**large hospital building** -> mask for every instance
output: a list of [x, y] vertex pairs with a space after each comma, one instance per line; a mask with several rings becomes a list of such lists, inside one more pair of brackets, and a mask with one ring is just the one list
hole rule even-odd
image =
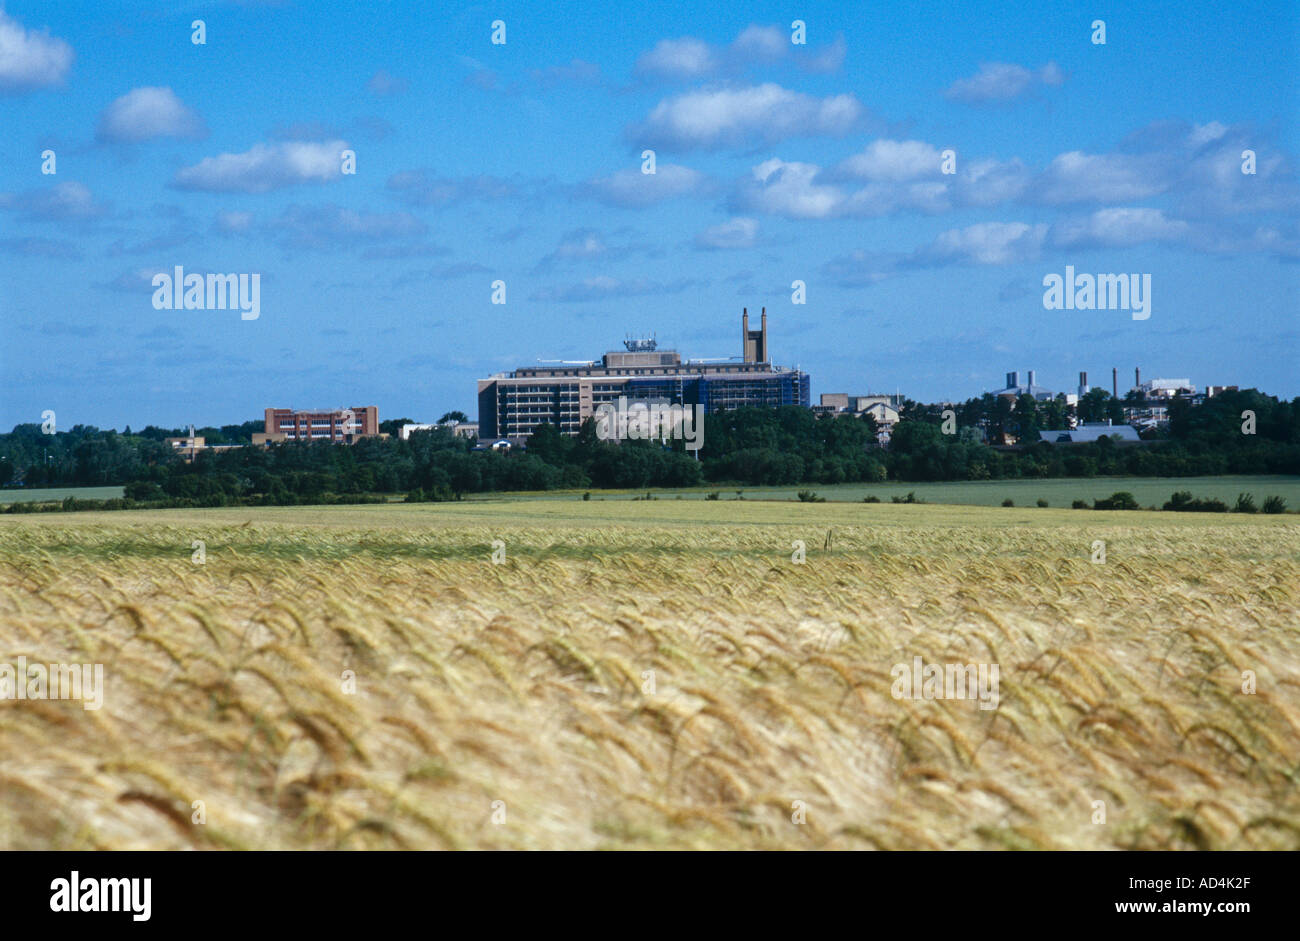
[[760, 330], [750, 331], [747, 309], [742, 316], [742, 356], [719, 360], [683, 360], [677, 351], [659, 350], [654, 340], [625, 340], [625, 351], [609, 351], [598, 361], [528, 366], [478, 381], [480, 440], [526, 438], [537, 425], [549, 423], [567, 434], [577, 434], [585, 418], [592, 417], [601, 404], [615, 402], [622, 396], [628, 400], [704, 406], [706, 414], [744, 406], [810, 405], [810, 376], [798, 370], [773, 365], [769, 356], [767, 314], [763, 309]]

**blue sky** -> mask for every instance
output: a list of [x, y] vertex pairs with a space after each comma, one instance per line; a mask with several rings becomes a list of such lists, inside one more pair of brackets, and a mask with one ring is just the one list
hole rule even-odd
[[[1004, 372], [1036, 368], [1040, 385], [1071, 391], [1081, 369], [1102, 385], [1115, 365], [1126, 388], [1133, 374], [1258, 387], [1289, 398], [1300, 394], [1300, 189], [1296, 175], [1300, 14], [1293, 2], [1191, 9], [1182, 4], [960, 4], [717, 3], [703, 9], [649, 3], [492, 3], [445, 13], [426, 3], [4, 3], [0, 21], [0, 304], [7, 341], [0, 350], [0, 428], [56, 411], [59, 425], [220, 424], [259, 418], [263, 408], [378, 405], [382, 416], [430, 420], [455, 407], [475, 416], [475, 379], [542, 358], [593, 359], [631, 333], [647, 333], [695, 358], [738, 354], [740, 308], [768, 308], [773, 359], [811, 372], [814, 392], [900, 391], [919, 400], [961, 399], [1000, 387]], [[1151, 274], [1151, 318], [1137, 322], [1126, 312], [1044, 310], [1042, 278], [1069, 265], [1081, 272]], [[180, 265], [188, 272], [259, 273], [262, 310], [255, 321], [228, 310], [154, 310], [151, 277]], [[656, 150], [656, 174], [641, 173], [643, 149]], [[340, 172], [343, 149], [356, 152], [356, 174]], [[206, 45], [191, 42], [192, 20], [205, 21]], [[57, 173], [42, 174], [42, 151], [54, 150]], [[1094, 19], [1106, 21], [1106, 44], [1092, 43]], [[1244, 149], [1256, 152], [1256, 173], [1241, 173]], [[496, 279], [506, 282], [506, 304], [490, 303]], [[805, 45], [790, 42], [795, 18], [805, 22]], [[955, 151], [956, 173], [942, 174], [941, 153]], [[791, 303], [793, 281], [806, 283], [806, 304]], [[505, 21], [505, 44], [492, 44], [492, 21]]]

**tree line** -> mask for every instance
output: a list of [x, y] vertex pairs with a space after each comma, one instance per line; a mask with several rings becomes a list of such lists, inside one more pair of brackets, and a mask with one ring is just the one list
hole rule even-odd
[[[590, 420], [572, 437], [549, 425], [537, 427], [522, 451], [475, 450], [475, 442], [442, 428], [412, 434], [408, 440], [368, 438], [351, 445], [293, 442], [200, 453], [194, 463], [185, 463], [163, 439], [184, 432], [150, 427], [136, 434], [81, 426], [53, 435], [42, 434], [38, 425], [21, 425], [0, 438], [0, 485], [39, 487], [124, 485], [124, 498], [115, 505], [192, 505], [281, 504], [356, 501], [374, 494], [406, 494], [410, 500], [451, 500], [468, 493], [522, 490], [680, 488], [714, 484], [775, 485], [1110, 476], [1191, 476], [1233, 474], [1300, 474], [1300, 398], [1289, 403], [1251, 390], [1222, 393], [1197, 406], [1178, 398], [1171, 403], [1169, 428], [1152, 441], [1123, 446], [1107, 438], [1088, 444], [1056, 444], [1037, 441], [1037, 427], [1063, 427], [1063, 400], [1038, 403], [1026, 395], [1014, 403], [990, 395], [955, 406], [956, 428], [945, 428], [944, 407], [906, 402], [886, 448], [877, 443], [878, 428], [871, 416], [821, 415], [802, 407], [742, 408], [705, 416], [702, 449], [689, 453], [681, 440], [602, 442]], [[213, 443], [246, 443], [261, 422], [195, 430]], [[1093, 390], [1093, 405], [1103, 414], [1121, 405], [1102, 390]], [[1007, 433], [1032, 443], [1014, 447], [991, 445]], [[1243, 433], [1243, 412], [1254, 414], [1252, 433]], [[401, 420], [383, 424], [394, 432]]]

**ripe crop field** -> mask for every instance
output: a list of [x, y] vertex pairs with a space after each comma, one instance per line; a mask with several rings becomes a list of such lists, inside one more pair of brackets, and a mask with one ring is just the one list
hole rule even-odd
[[[0, 518], [0, 663], [104, 664], [103, 708], [52, 698], [0, 699], [0, 848], [333, 848], [1300, 849], [1300, 518], [1273, 516], [723, 501], [513, 502], [59, 514]], [[895, 665], [996, 664], [997, 700], [895, 698]]]

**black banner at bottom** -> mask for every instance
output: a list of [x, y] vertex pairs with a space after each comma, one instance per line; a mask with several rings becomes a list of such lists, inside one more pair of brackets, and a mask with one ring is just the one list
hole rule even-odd
[[551, 918], [611, 926], [631, 922], [683, 927], [714, 923], [732, 929], [752, 923], [767, 930], [849, 916], [866, 926], [879, 917], [922, 918], [915, 924], [970, 926], [991, 918], [1050, 916], [1055, 926], [1139, 921], [1150, 928], [1165, 923], [1183, 930], [1192, 922], [1230, 931], [1262, 915], [1271, 922], [1295, 913], [1294, 856], [1288, 853], [770, 853], [240, 853], [72, 853], [0, 854], [6, 927], [90, 927], [92, 922], [127, 932], [247, 926], [338, 929], [369, 927], [387, 919], [457, 912], [497, 929], [516, 923], [534, 928]]

